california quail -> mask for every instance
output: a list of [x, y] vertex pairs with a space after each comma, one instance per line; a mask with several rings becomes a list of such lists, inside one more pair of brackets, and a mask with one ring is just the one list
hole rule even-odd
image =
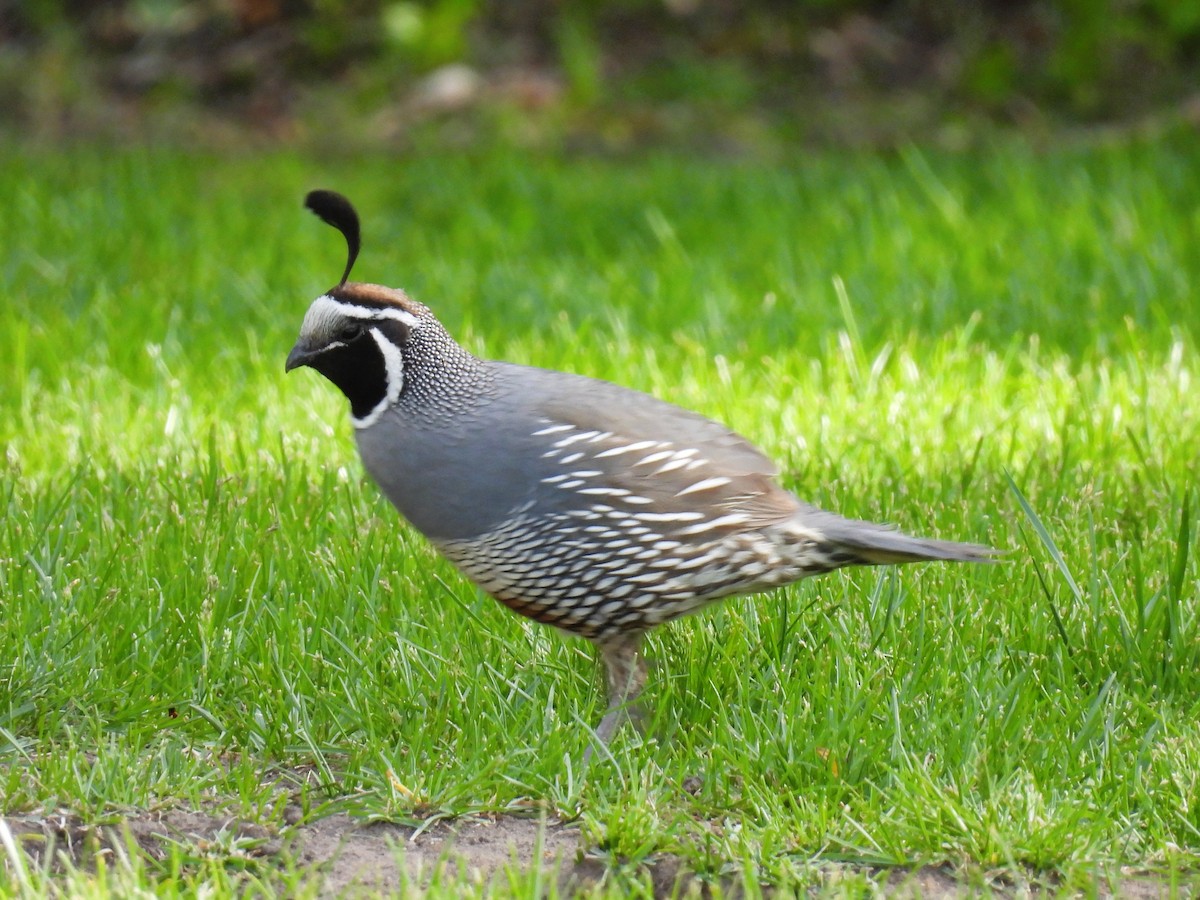
[[638, 648], [647, 630], [730, 595], [765, 590], [852, 564], [873, 565], [928, 560], [985, 561], [995, 554], [985, 546], [913, 538], [884, 526], [842, 518], [802, 502], [774, 482], [778, 469], [748, 441], [714, 421], [630, 389], [573, 374], [478, 359], [455, 342], [428, 308], [396, 289], [347, 281], [360, 246], [358, 214], [344, 196], [315, 190], [306, 197], [306, 207], [343, 233], [349, 249], [343, 281], [311, 303], [285, 369], [310, 365], [346, 394], [363, 464], [396, 508], [469, 578], [517, 613], [593, 641], [607, 667], [609, 707], [595, 734], [604, 743], [612, 736], [624, 704], [638, 694], [646, 679]]

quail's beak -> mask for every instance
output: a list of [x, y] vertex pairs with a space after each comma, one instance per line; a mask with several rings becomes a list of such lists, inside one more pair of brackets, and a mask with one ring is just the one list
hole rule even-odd
[[285, 365], [285, 372], [289, 372], [294, 369], [308, 364], [318, 354], [309, 347], [305, 341], [299, 340], [289, 353]]

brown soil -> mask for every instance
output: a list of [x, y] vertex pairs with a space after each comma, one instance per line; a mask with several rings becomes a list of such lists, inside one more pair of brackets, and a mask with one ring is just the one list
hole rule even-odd
[[[426, 885], [451, 878], [486, 884], [509, 863], [523, 870], [537, 864], [554, 877], [563, 896], [604, 879], [604, 862], [584, 852], [578, 830], [570, 825], [509, 816], [438, 823], [420, 830], [392, 823], [362, 823], [340, 813], [275, 833], [263, 827], [201, 812], [170, 810], [157, 813], [139, 813], [109, 825], [89, 826], [73, 816], [21, 816], [0, 818], [36, 863], [50, 850], [70, 857], [74, 863], [87, 866], [96, 854], [110, 854], [132, 840], [149, 856], [162, 859], [171, 844], [182, 847], [188, 856], [242, 857], [247, 862], [287, 858], [319, 880], [322, 896], [359, 896], [401, 892], [407, 884]], [[1031, 880], [1020, 884], [977, 876], [969, 885], [948, 866], [868, 872], [886, 893], [899, 897], [957, 898], [980, 895], [981, 882], [1000, 896], [1055, 895], [1064, 887]], [[705, 885], [671, 857], [662, 857], [647, 866], [657, 896], [706, 895]], [[1173, 896], [1171, 886], [1155, 878], [1130, 876], [1089, 886], [1093, 896], [1145, 899]], [[822, 881], [831, 884], [863, 869], [833, 864], [822, 868]], [[733, 896], [739, 893], [735, 884], [724, 886]]]
[[[112, 854], [132, 840], [151, 858], [165, 858], [169, 845], [181, 846], [188, 857], [221, 856], [252, 860], [288, 859], [320, 880], [322, 895], [337, 896], [400, 892], [406, 884], [427, 884], [436, 879], [456, 878], [485, 883], [509, 863], [524, 869], [536, 864], [556, 874], [562, 892], [601, 880], [605, 869], [601, 862], [583, 858], [577, 829], [564, 824], [510, 816], [437, 823], [422, 829], [389, 823], [364, 823], [343, 813], [277, 831], [229, 817], [184, 810], [169, 810], [157, 813], [139, 813], [106, 825], [87, 825], [74, 816], [24, 816], [0, 818], [37, 864], [48, 850], [68, 856], [75, 864], [87, 866], [99, 854]], [[668, 893], [675, 881], [678, 864], [663, 863], [652, 868], [656, 886]]]

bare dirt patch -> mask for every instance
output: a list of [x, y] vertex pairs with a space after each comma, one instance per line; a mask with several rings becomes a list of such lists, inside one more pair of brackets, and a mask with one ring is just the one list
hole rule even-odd
[[[434, 880], [454, 879], [486, 884], [508, 865], [527, 872], [538, 866], [553, 877], [564, 895], [604, 879], [605, 862], [585, 852], [578, 829], [569, 824], [508, 816], [442, 822], [420, 829], [393, 823], [364, 823], [342, 813], [276, 831], [227, 816], [184, 810], [135, 813], [110, 824], [90, 825], [70, 815], [0, 817], [35, 864], [41, 864], [48, 853], [67, 856], [76, 866], [90, 866], [99, 854], [110, 855], [133, 842], [152, 859], [165, 859], [173, 845], [194, 859], [208, 856], [266, 863], [288, 860], [318, 880], [323, 896], [358, 896], [401, 892], [407, 885], [427, 885]], [[1065, 887], [1032, 877], [1019, 883], [979, 874], [969, 880], [949, 867], [883, 870], [831, 863], [821, 866], [817, 881], [832, 885], [848, 876], [868, 875], [884, 892], [897, 897], [952, 898], [980, 896], [982, 890], [1000, 896], [1051, 896]], [[1153, 877], [1130, 876], [1098, 880], [1086, 892], [1092, 896], [1146, 899], [1175, 896], [1182, 887]], [[663, 856], [645, 866], [658, 897], [685, 894], [708, 895], [707, 886], [673, 857]], [[739, 895], [736, 882], [723, 886], [730, 895]]]
[[[563, 891], [600, 881], [604, 873], [603, 864], [582, 854], [578, 829], [562, 823], [509, 816], [442, 822], [420, 829], [392, 823], [364, 823], [342, 813], [276, 831], [231, 817], [184, 810], [168, 810], [157, 813], [137, 813], [106, 824], [90, 825], [70, 815], [0, 817], [35, 864], [41, 864], [48, 853], [67, 856], [75, 866], [90, 866], [99, 855], [110, 855], [133, 842], [152, 859], [165, 859], [173, 845], [192, 858], [211, 856], [248, 860], [288, 859], [320, 880], [322, 892], [332, 895], [396, 892], [409, 884], [425, 885], [435, 878], [456, 878], [485, 884], [508, 864], [526, 871], [536, 866], [553, 873]], [[669, 860], [650, 869], [657, 889], [670, 893], [680, 866]]]

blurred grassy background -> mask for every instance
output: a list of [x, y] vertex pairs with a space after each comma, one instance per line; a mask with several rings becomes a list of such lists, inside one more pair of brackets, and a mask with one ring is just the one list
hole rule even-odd
[[495, 136], [520, 144], [620, 151], [665, 142], [717, 152], [787, 152], [791, 140], [878, 145], [921, 139], [958, 147], [997, 127], [1016, 126], [1035, 135], [1068, 127], [1134, 129], [1194, 122], [1200, 102], [1200, 4], [1190, 0], [1040, 0], [964, 3], [953, 0], [750, 0], [506, 0], [29, 0], [0, 7], [0, 119], [6, 127], [51, 138], [82, 134], [122, 137], [149, 132], [215, 143], [305, 139], [343, 148], [374, 141], [401, 147], [432, 139], [452, 147]]

